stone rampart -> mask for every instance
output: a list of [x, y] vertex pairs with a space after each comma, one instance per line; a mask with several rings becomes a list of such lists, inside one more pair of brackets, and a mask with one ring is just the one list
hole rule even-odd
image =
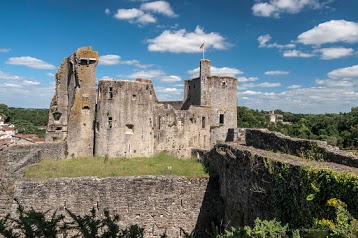
[[[284, 223], [289, 223], [292, 228], [299, 228], [312, 223], [314, 218], [331, 218], [327, 212], [326, 201], [331, 198], [337, 198], [347, 203], [349, 211], [357, 217], [358, 205], [358, 169], [334, 163], [313, 161], [286, 154], [276, 153], [236, 144], [222, 144], [217, 146], [205, 155], [205, 160], [213, 176], [218, 176], [220, 185], [220, 192], [223, 199], [224, 215], [224, 223], [230, 226], [245, 225], [252, 225], [256, 218], [267, 219], [275, 218]], [[315, 198], [311, 201], [306, 198], [313, 193]], [[313, 189], [312, 184], [317, 188]]]
[[277, 132], [272, 132], [265, 129], [246, 129], [246, 145], [261, 149], [289, 154], [309, 159], [316, 160], [331, 162], [350, 166], [358, 168], [358, 157], [352, 153], [342, 151], [335, 147], [327, 145], [327, 143], [323, 141], [307, 140], [289, 137]]
[[[14, 196], [25, 208], [33, 208], [39, 211], [45, 211], [58, 209], [58, 213], [64, 213], [64, 206], [76, 214], [89, 214], [91, 207], [97, 209], [100, 215], [105, 208], [112, 214], [120, 214], [120, 226], [125, 226], [137, 224], [145, 229], [145, 237], [159, 237], [166, 229], [168, 237], [183, 237], [180, 227], [190, 233], [193, 229], [199, 237], [205, 237], [205, 230], [212, 220], [216, 218], [218, 197], [217, 184], [208, 178], [188, 178], [172, 176], [142, 176], [140, 177], [127, 177], [105, 178], [101, 179], [94, 177], [51, 179], [45, 181], [29, 180], [19, 180], [15, 183]], [[11, 207], [12, 214], [16, 209], [17, 205], [14, 201]]]
[[22, 175], [23, 169], [27, 166], [37, 163], [41, 160], [45, 158], [52, 159], [60, 159], [65, 158], [66, 148], [64, 143], [45, 143], [43, 144], [37, 144], [21, 145], [11, 146], [0, 152], [0, 216], [6, 214], [8, 211], [9, 204], [11, 204], [13, 200], [14, 188], [14, 184], [17, 178]]

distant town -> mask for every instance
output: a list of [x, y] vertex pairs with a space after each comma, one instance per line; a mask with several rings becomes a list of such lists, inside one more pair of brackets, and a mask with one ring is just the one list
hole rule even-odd
[[0, 150], [4, 149], [6, 147], [13, 145], [29, 144], [40, 143], [44, 143], [44, 139], [43, 138], [39, 138], [36, 134], [19, 134], [18, 131], [14, 125], [9, 123], [5, 123], [5, 119], [1, 114], [0, 117]]

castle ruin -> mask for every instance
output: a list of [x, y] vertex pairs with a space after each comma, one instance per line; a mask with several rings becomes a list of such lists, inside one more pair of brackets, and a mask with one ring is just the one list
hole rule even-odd
[[164, 150], [179, 156], [190, 157], [192, 148], [209, 150], [218, 142], [226, 141], [228, 129], [237, 127], [237, 78], [225, 76], [211, 76], [209, 60], [204, 59], [200, 61], [200, 77], [185, 81], [184, 101], [158, 101], [151, 80], [136, 79], [136, 81], [112, 80], [100, 80], [96, 89], [96, 66], [98, 62], [98, 54], [89, 47], [79, 48], [75, 53], [64, 59], [56, 75], [56, 91], [50, 106], [49, 121], [46, 137], [46, 142], [66, 142], [69, 156], [99, 156], [118, 157], [151, 156]]

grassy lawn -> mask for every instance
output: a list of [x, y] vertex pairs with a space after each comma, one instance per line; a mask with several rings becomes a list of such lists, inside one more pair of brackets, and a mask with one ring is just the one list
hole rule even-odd
[[24, 172], [24, 176], [28, 178], [36, 178], [45, 179], [49, 178], [70, 177], [92, 176], [101, 177], [126, 176], [155, 175], [172, 175], [194, 177], [209, 176], [204, 170], [203, 164], [194, 159], [179, 159], [171, 155], [165, 154], [161, 154], [155, 157], [143, 158], [112, 158], [106, 159], [97, 157], [83, 158], [75, 158], [60, 160], [44, 160], [33, 166], [28, 167]]

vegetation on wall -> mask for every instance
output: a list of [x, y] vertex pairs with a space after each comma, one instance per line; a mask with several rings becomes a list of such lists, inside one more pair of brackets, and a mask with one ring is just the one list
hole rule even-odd
[[40, 137], [44, 137], [46, 131], [38, 128], [47, 126], [49, 110], [47, 109], [37, 109], [17, 108], [9, 107], [4, 104], [0, 104], [0, 115], [4, 116], [6, 122], [15, 125], [19, 133], [24, 134], [36, 134]]
[[246, 107], [238, 107], [238, 127], [251, 128], [267, 128], [273, 131], [277, 131], [290, 136], [304, 139], [323, 140], [327, 141], [329, 144], [347, 149], [356, 150], [358, 149], [358, 107], [351, 108], [351, 112], [335, 114], [296, 114], [279, 110], [275, 110], [275, 114], [282, 114], [284, 123], [280, 122], [274, 123], [270, 123], [267, 113], [263, 111], [253, 110]]

